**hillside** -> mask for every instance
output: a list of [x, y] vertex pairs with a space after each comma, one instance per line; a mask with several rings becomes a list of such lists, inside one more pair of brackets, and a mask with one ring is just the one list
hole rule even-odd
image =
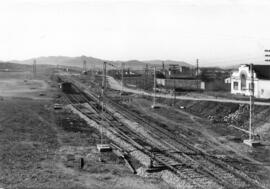
[[74, 66], [78, 67], [82, 67], [83, 63], [83, 60], [86, 60], [87, 63], [91, 63], [97, 65], [101, 64], [103, 61], [103, 60], [91, 57], [82, 56], [78, 57], [57, 56], [49, 56], [47, 57], [43, 57], [33, 58], [25, 60], [19, 61], [21, 60], [17, 60], [13, 61], [13, 62], [25, 64], [33, 64], [34, 58], [37, 62], [37, 64], [57, 65]]
[[13, 63], [9, 62], [0, 62], [0, 70], [3, 71], [22, 71], [31, 70], [32, 68], [32, 66], [24, 64]]
[[[73, 66], [82, 68], [84, 59], [87, 63], [87, 68], [102, 68], [102, 65], [104, 61], [105, 61], [109, 62], [117, 67], [121, 67], [121, 64], [124, 63], [126, 68], [127, 67], [133, 69], [142, 69], [146, 67], [146, 64], [149, 64], [149, 66], [153, 66], [153, 65], [157, 66], [161, 66], [163, 61], [159, 60], [155, 60], [141, 61], [137, 60], [121, 61], [110, 61], [92, 57], [86, 56], [73, 57], [61, 56], [50, 56], [46, 57], [42, 57], [34, 58], [20, 61], [16, 60], [12, 62], [23, 64], [33, 64], [34, 59], [36, 59], [38, 65], [39, 64], [52, 65], [56, 65]], [[193, 67], [193, 65], [187, 63], [182, 61], [178, 61], [166, 60], [164, 61], [165, 65], [172, 64], [179, 64], [180, 66], [184, 66]], [[108, 69], [112, 68], [113, 67], [109, 66]]]
[[144, 69], [146, 67], [147, 63], [141, 61], [135, 60], [131, 60], [123, 62], [124, 63], [126, 68], [128, 67], [128, 68], [136, 70]]
[[162, 62], [164, 62], [165, 66], [171, 64], [177, 64], [181, 66], [191, 67], [195, 67], [194, 65], [187, 63], [183, 61], [166, 60], [162, 61], [164, 60], [162, 60], [150, 60], [146, 61], [142, 61], [148, 64], [162, 65]]

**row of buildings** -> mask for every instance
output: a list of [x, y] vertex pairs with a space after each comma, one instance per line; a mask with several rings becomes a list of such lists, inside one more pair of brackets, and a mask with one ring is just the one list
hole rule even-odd
[[[237, 95], [242, 95], [249, 96], [251, 93], [251, 68], [249, 64], [244, 64], [240, 65], [237, 69], [223, 69], [216, 67], [203, 67], [199, 68], [193, 67], [182, 66], [175, 64], [170, 64], [165, 66], [164, 63], [162, 67], [156, 71], [156, 83], [159, 90], [191, 91], [220, 91], [225, 93], [229, 93]], [[111, 75], [117, 79], [121, 79], [122, 74], [125, 78], [126, 83], [132, 84], [135, 86], [141, 85], [142, 89], [148, 84], [150, 90], [153, 86], [153, 80], [154, 74], [153, 70], [147, 69], [141, 72], [135, 71], [135, 72], [128, 69], [122, 70], [116, 69], [114, 70], [109, 70], [107, 74]], [[257, 98], [270, 99], [270, 65], [253, 65], [252, 68], [253, 72], [254, 84], [254, 96]]]
[[270, 65], [252, 65], [252, 72], [249, 64], [241, 64], [237, 70], [223, 70], [219, 68], [206, 68], [196, 69], [175, 65], [171, 65], [166, 69], [159, 70], [157, 73], [157, 77], [156, 82], [159, 87], [184, 90], [217, 90], [230, 92], [232, 94], [248, 96], [251, 94], [251, 73], [253, 73], [254, 89], [254, 96], [257, 98], [270, 99]]

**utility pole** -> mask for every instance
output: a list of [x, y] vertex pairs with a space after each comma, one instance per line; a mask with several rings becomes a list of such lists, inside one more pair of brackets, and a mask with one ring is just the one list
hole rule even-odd
[[148, 64], [146, 64], [146, 82], [145, 89], [148, 89], [148, 80], [149, 76], [148, 78], [149, 72]]
[[95, 63], [93, 63], [93, 65], [91, 67], [91, 77], [94, 82], [95, 78]]
[[83, 73], [86, 73], [86, 60], [83, 60]]
[[[106, 98], [104, 98], [106, 87], [106, 66], [107, 62], [104, 62], [103, 67], [103, 74], [102, 89], [102, 98], [101, 96], [102, 102], [102, 120], [104, 123], [104, 118], [103, 120], [104, 114], [105, 104], [104, 99]], [[101, 144], [103, 144], [103, 130], [101, 126]]]
[[36, 59], [34, 59], [33, 62], [33, 76], [35, 79], [36, 75]]
[[174, 90], [174, 95], [173, 104], [175, 107], [176, 97], [176, 78], [174, 76], [173, 80]]
[[165, 73], [165, 65], [163, 60], [162, 63], [162, 72]]
[[[102, 124], [100, 129], [101, 139], [101, 143], [99, 144], [97, 144], [97, 149], [101, 152], [112, 150], [111, 149], [110, 145], [104, 143], [103, 134], [103, 130], [104, 124], [103, 126], [105, 119], [104, 121], [105, 111], [105, 97], [104, 99], [106, 88], [106, 66], [107, 62], [104, 62], [103, 67], [103, 73], [102, 90], [102, 94], [101, 98], [102, 104], [101, 103], [102, 110], [101, 114]], [[100, 157], [100, 161], [102, 161], [102, 154]]]
[[90, 64], [89, 69], [90, 75], [90, 79], [92, 79], [93, 75], [93, 65]]
[[121, 73], [121, 94], [123, 94], [123, 90], [124, 80], [124, 68], [125, 64], [123, 62], [121, 65], [122, 68]]
[[107, 86], [106, 78], [107, 76], [106, 77], [107, 72], [106, 68], [107, 62], [104, 62], [103, 67], [103, 84], [104, 92]]
[[157, 108], [156, 103], [156, 67], [154, 67], [154, 91], [153, 104], [151, 107], [154, 109]]
[[197, 91], [199, 88], [199, 59], [196, 59], [196, 77]]
[[251, 80], [250, 91], [251, 95], [250, 93], [250, 114], [249, 129], [249, 138], [250, 142], [252, 140], [252, 136], [251, 134], [252, 130], [252, 126], [253, 112], [254, 96], [254, 79], [253, 70], [253, 66], [254, 65], [250, 64]]
[[258, 145], [259, 145], [260, 142], [259, 141], [255, 141], [252, 137], [252, 127], [254, 112], [253, 110], [254, 106], [254, 92], [255, 88], [254, 81], [254, 77], [253, 64], [250, 64], [250, 76], [251, 74], [250, 81], [250, 88], [249, 86], [250, 94], [250, 105], [249, 118], [250, 116], [249, 121], [249, 139], [245, 140], [244, 139], [244, 143], [252, 147]]
[[143, 86], [144, 91], [146, 88], [146, 84], [147, 80], [146, 75], [147, 77], [147, 65], [146, 63], [144, 70], [144, 78], [142, 79], [144, 79], [143, 83], [144, 81]]

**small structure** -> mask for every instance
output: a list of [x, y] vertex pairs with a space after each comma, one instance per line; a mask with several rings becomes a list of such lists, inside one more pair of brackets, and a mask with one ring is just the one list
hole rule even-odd
[[[253, 72], [254, 80], [254, 97], [259, 98], [263, 98], [267, 99], [270, 98], [270, 65], [253, 65], [253, 69], [254, 73]], [[251, 86], [251, 74], [250, 65], [246, 64], [240, 65], [237, 71], [233, 72], [231, 76], [231, 93], [234, 94], [240, 94], [248, 96], [252, 95], [251, 94], [250, 90]]]
[[58, 103], [54, 104], [53, 108], [56, 110], [62, 109], [62, 105], [60, 104], [56, 104]]
[[108, 144], [97, 144], [97, 148], [99, 152], [104, 152], [111, 151], [112, 150], [110, 145]]
[[204, 90], [205, 88], [205, 84], [198, 76], [196, 72], [200, 73], [200, 70], [197, 71], [189, 67], [182, 66], [175, 64], [169, 64], [167, 69], [164, 67], [161, 71], [157, 72], [156, 79], [156, 85], [162, 88], [169, 89], [194, 90]]
[[229, 77], [224, 80], [225, 84], [231, 84], [231, 77]]
[[259, 145], [261, 145], [260, 141], [249, 139], [247, 139], [243, 141], [243, 143], [251, 147], [261, 146]]
[[157, 78], [157, 85], [166, 88], [176, 89], [193, 90], [204, 90], [205, 88], [205, 82], [201, 81], [200, 79], [192, 78], [167, 78], [169, 79], [163, 78]]
[[60, 89], [61, 88], [63, 92], [68, 93], [70, 93], [72, 90], [72, 84], [69, 82], [64, 82], [60, 85]]

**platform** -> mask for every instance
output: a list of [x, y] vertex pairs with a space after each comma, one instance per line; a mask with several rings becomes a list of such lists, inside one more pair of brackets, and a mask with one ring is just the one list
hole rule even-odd
[[260, 141], [256, 140], [254, 140], [246, 139], [248, 140], [244, 140], [243, 143], [251, 147], [255, 147], [260, 145]]
[[99, 152], [105, 152], [113, 150], [112, 149], [109, 144], [97, 144], [97, 148]]

